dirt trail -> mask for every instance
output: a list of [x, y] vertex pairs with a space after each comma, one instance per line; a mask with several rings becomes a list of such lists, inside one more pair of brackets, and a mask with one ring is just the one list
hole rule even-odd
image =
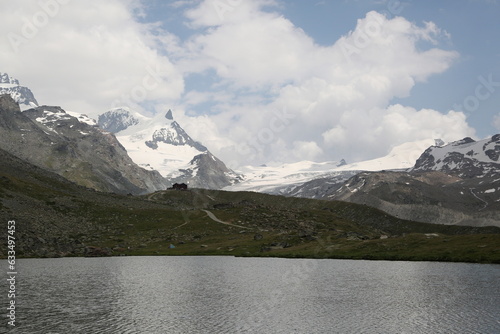
[[485, 203], [485, 206], [482, 208], [477, 211], [480, 211], [486, 208], [489, 204], [489, 203], [478, 196], [472, 191], [475, 189], [471, 188], [470, 187], [470, 191], [473, 196], [484, 203]]
[[207, 210], [201, 210], [204, 211], [209, 217], [209, 218], [216, 222], [231, 226], [247, 229], [251, 229], [249, 227], [239, 226], [241, 225], [236, 225], [231, 223], [225, 222], [219, 219], [211, 212]]

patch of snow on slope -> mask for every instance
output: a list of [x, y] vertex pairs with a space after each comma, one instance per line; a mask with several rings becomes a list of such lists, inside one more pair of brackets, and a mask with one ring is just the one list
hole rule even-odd
[[80, 114], [75, 112], [70, 111], [66, 111], [67, 114], [74, 117], [78, 119], [79, 122], [87, 124], [91, 126], [96, 126], [97, 124], [96, 120], [91, 118], [84, 114]]

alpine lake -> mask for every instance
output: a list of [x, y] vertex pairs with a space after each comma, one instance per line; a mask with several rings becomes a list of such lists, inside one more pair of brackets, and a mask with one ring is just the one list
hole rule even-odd
[[[219, 256], [125, 256], [123, 257], [24, 259], [17, 260], [16, 293], [16, 327], [6, 325], [9, 318], [3, 317], [2, 329], [8, 328], [8, 333], [107, 333], [149, 333], [385, 333], [500, 333], [500, 264], [314, 259], [298, 259]], [[2, 269], [7, 267], [7, 260], [1, 260]], [[2, 282], [4, 291], [8, 290], [5, 278]], [[3, 305], [7, 296], [2, 293]]]

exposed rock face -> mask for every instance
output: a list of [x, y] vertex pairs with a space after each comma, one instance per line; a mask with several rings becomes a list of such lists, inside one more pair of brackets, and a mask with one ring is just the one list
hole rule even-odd
[[158, 190], [166, 189], [168, 185], [159, 173], [145, 170], [136, 165], [130, 158], [125, 150], [111, 133], [102, 130], [96, 126], [93, 121], [82, 115], [72, 116], [59, 107], [42, 106], [21, 112], [17, 104], [10, 95], [2, 95], [0, 99], [0, 147], [10, 153], [33, 164], [54, 172], [78, 184], [101, 191], [138, 194]]

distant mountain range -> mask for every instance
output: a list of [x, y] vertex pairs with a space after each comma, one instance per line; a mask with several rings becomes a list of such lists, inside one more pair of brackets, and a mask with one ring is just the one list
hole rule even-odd
[[58, 174], [78, 184], [98, 190], [126, 194], [143, 194], [165, 189], [175, 183], [188, 183], [191, 188], [223, 189], [233, 191], [254, 191], [287, 196], [346, 201], [371, 206], [403, 219], [429, 223], [481, 226], [491, 225], [500, 226], [500, 134], [478, 141], [468, 138], [446, 144], [440, 140], [427, 140], [395, 146], [386, 157], [350, 164], [343, 160], [319, 163], [307, 161], [271, 166], [248, 166], [237, 172], [230, 169], [201, 143], [192, 139], [175, 119], [172, 111], [148, 117], [124, 108], [113, 109], [100, 115], [97, 120], [53, 106], [39, 106], [32, 92], [9, 75], [0, 74], [0, 110], [0, 148], [22, 160]]

